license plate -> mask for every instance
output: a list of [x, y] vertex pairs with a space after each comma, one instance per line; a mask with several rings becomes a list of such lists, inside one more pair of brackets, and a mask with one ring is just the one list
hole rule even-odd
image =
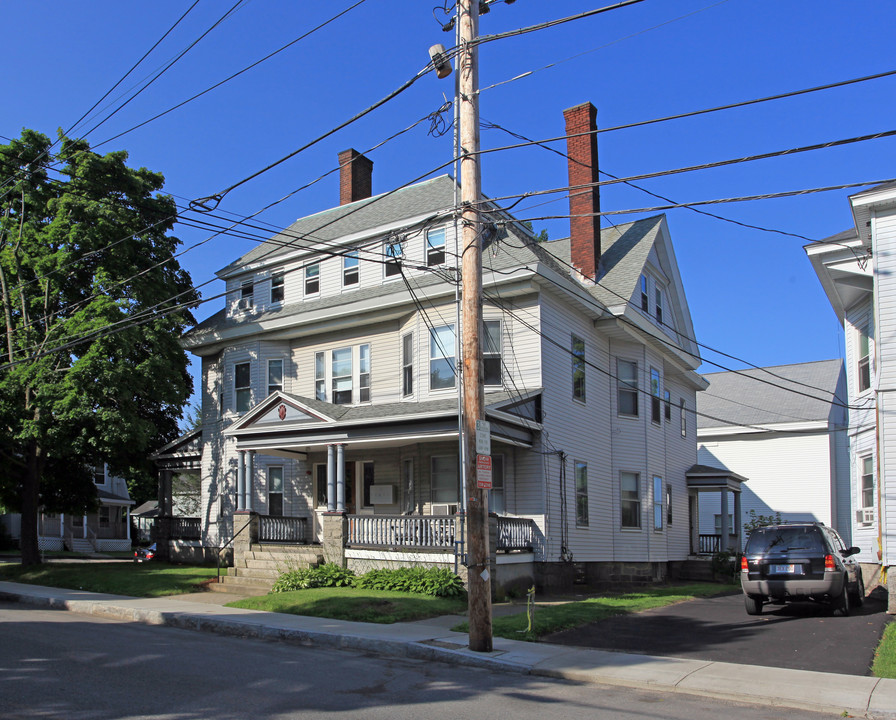
[[770, 567], [769, 573], [774, 575], [785, 574], [803, 574], [802, 566], [797, 564], [773, 564]]

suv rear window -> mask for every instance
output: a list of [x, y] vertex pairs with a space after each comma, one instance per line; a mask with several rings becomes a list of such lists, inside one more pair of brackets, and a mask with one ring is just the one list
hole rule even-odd
[[745, 555], [763, 555], [772, 552], [803, 551], [824, 554], [826, 551], [819, 529], [814, 527], [770, 527], [753, 530], [745, 549]]

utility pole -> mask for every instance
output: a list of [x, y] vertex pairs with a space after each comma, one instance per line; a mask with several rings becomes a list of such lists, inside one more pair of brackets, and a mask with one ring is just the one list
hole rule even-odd
[[479, 0], [458, 0], [458, 13], [460, 52], [457, 57], [460, 146], [461, 221], [462, 231], [462, 297], [463, 403], [464, 457], [467, 494], [469, 648], [475, 651], [488, 652], [492, 651], [492, 620], [488, 509], [488, 491], [477, 486], [476, 421], [484, 419], [484, 397], [481, 373], [481, 349], [482, 281], [479, 209], [480, 192], [478, 82], [478, 50], [474, 42], [478, 37]]

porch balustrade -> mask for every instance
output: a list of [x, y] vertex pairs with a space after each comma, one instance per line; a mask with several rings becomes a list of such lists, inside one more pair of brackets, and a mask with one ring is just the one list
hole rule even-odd
[[503, 517], [497, 517], [497, 536], [496, 551], [532, 551], [534, 547], [534, 522], [530, 519]]
[[258, 541], [262, 543], [273, 543], [306, 544], [308, 540], [307, 528], [309, 519], [301, 517], [259, 516]]
[[194, 518], [174, 517], [171, 523], [171, 538], [187, 540], [201, 538], [201, 531], [200, 518]]
[[[698, 550], [699, 554], [715, 554], [721, 551], [722, 545], [722, 536], [718, 534], [701, 534], [698, 536], [699, 542]], [[737, 547], [738, 539], [736, 535], [729, 535], [729, 547]]]
[[454, 517], [436, 516], [359, 516], [355, 515], [348, 518], [348, 545], [363, 546], [433, 548], [454, 549], [457, 525]]

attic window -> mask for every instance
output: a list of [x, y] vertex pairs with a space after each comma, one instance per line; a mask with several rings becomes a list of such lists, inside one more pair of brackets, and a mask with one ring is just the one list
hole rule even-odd
[[254, 301], [254, 285], [252, 281], [242, 283], [240, 290], [240, 294], [239, 309], [244, 310], [252, 308]]
[[649, 313], [649, 307], [648, 284], [647, 278], [645, 275], [641, 275], [640, 279], [641, 299], [641, 308], [644, 313]]
[[271, 303], [274, 304], [283, 302], [284, 298], [284, 277], [283, 273], [279, 273], [272, 276], [271, 285]]
[[427, 266], [441, 265], [445, 263], [445, 238], [446, 234], [444, 228], [432, 230], [428, 230], [426, 235], [427, 241]]
[[858, 386], [859, 392], [863, 392], [871, 388], [870, 362], [870, 356], [869, 327], [859, 328], [859, 340], [858, 344], [859, 350], [858, 355], [857, 372]]
[[655, 316], [658, 324], [663, 325], [663, 294], [661, 289], [657, 287], [655, 290]]
[[384, 252], [386, 259], [384, 266], [384, 274], [387, 278], [397, 276], [401, 274], [401, 263], [404, 253], [404, 238], [396, 235], [387, 239], [385, 243]]

